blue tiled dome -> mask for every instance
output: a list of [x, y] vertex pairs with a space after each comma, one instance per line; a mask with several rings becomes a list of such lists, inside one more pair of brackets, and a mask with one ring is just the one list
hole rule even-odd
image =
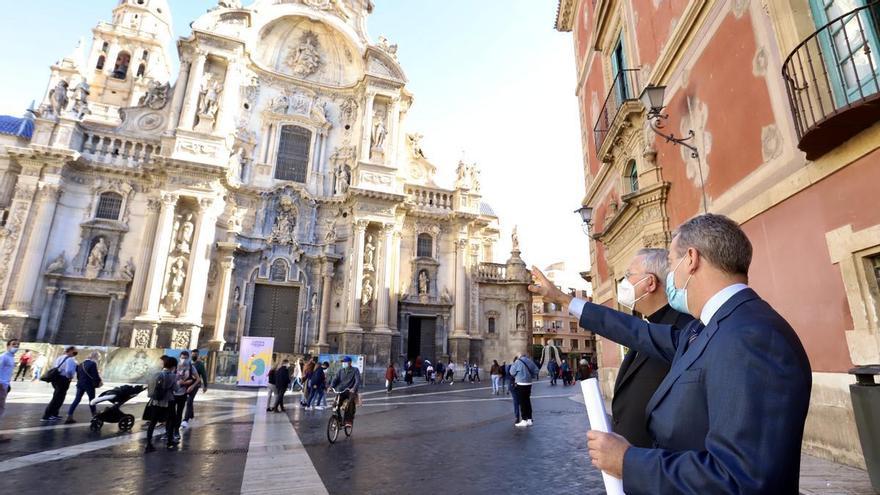
[[25, 118], [2, 115], [0, 115], [0, 134], [10, 135], [24, 138], [29, 140], [32, 137], [34, 129], [34, 124], [32, 120]]

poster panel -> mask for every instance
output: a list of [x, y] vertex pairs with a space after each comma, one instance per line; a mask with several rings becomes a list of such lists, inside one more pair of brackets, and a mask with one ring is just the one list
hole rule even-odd
[[242, 337], [240, 347], [238, 373], [238, 386], [260, 387], [268, 385], [268, 374], [272, 361], [274, 342], [274, 338], [270, 337]]

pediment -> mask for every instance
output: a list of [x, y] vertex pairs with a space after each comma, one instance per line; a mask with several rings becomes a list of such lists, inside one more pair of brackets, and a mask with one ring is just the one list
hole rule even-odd
[[367, 52], [367, 73], [385, 79], [389, 79], [401, 82], [406, 82], [406, 77], [402, 69], [398, 63], [383, 51], [372, 47]]

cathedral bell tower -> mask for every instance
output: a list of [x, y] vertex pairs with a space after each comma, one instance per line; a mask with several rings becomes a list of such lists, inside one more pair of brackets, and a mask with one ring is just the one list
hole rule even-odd
[[94, 105], [92, 118], [99, 120], [117, 118], [116, 108], [137, 105], [139, 100], [145, 93], [151, 80], [163, 84], [168, 83], [171, 75], [170, 55], [167, 48], [173, 37], [171, 12], [166, 0], [121, 0], [114, 10], [112, 22], [100, 22], [93, 30], [93, 43], [86, 64], [82, 69], [82, 75], [89, 84], [91, 90], [89, 101], [107, 106]]

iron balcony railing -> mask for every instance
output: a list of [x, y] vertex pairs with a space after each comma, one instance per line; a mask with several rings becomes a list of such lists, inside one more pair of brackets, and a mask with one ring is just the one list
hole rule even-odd
[[624, 102], [634, 100], [638, 100], [638, 81], [637, 74], [640, 69], [622, 69], [616, 75], [597, 119], [594, 129], [594, 139], [597, 152], [601, 147], [607, 137], [615, 118]]
[[[878, 86], [880, 75], [880, 1], [875, 1], [831, 20], [799, 44], [785, 60], [782, 70], [801, 148], [810, 153], [804, 146], [804, 138], [812, 131], [838, 115], [862, 104], [878, 95]], [[828, 137], [819, 136], [816, 143], [806, 143], [810, 148], [834, 147], [827, 143]], [[852, 129], [854, 123], [848, 118], [845, 126], [856, 132], [861, 129]]]

